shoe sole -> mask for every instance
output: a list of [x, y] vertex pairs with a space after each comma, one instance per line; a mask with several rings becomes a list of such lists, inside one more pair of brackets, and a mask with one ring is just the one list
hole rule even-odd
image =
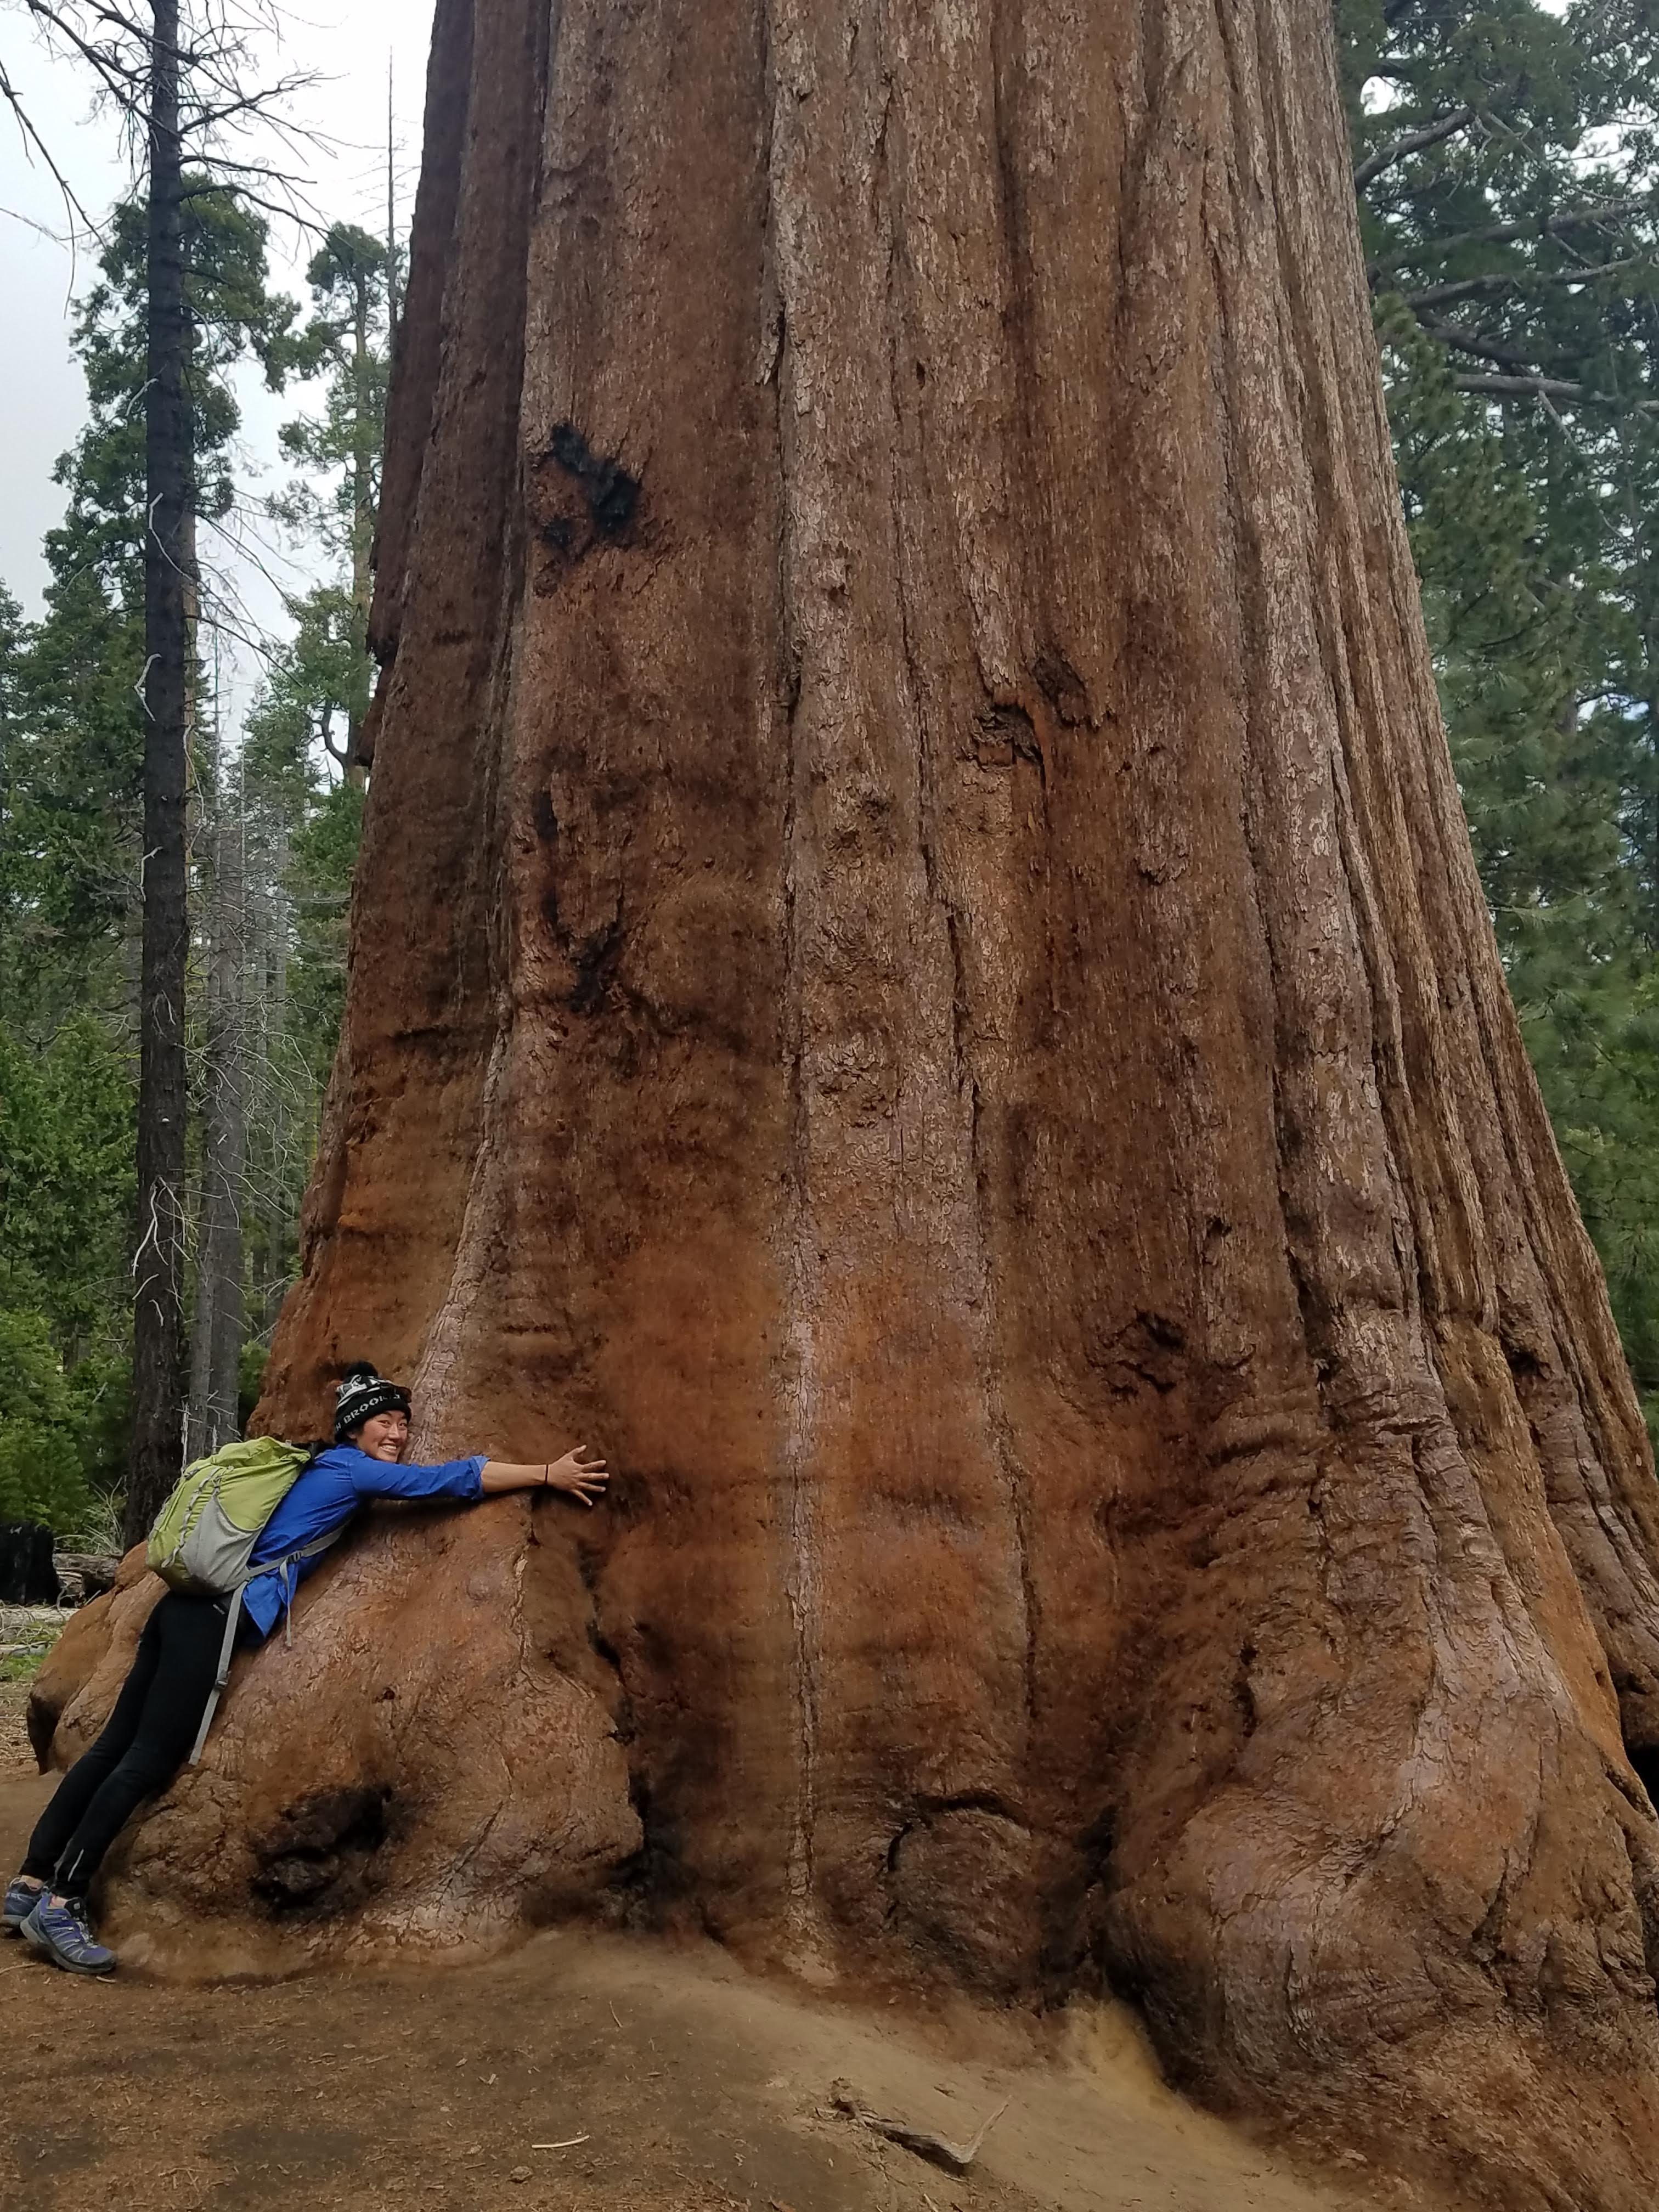
[[88, 1978], [103, 1978], [113, 1972], [117, 1963], [112, 1958], [107, 1966], [88, 1966], [78, 1964], [64, 1957], [50, 1941], [25, 1922], [19, 1931], [28, 1948], [61, 1971]]

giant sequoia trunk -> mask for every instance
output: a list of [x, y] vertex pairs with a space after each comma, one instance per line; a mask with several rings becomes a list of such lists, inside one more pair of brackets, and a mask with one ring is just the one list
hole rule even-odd
[[962, 4], [440, 0], [427, 152], [387, 471], [374, 642], [384, 663], [348, 1025], [264, 1418], [296, 1434], [319, 1420], [330, 1362], [367, 1350], [415, 1382], [419, 1449], [605, 1448], [622, 1476], [592, 1523], [514, 1502], [383, 1532], [348, 1554], [232, 1702], [210, 1761], [138, 1842], [139, 1884], [247, 1917], [291, 1911], [314, 1941], [474, 1940], [576, 1899], [620, 1894], [817, 1974], [938, 1976], [1022, 2001], [1115, 1984], [1138, 1996], [1169, 2060], [1210, 2098], [1377, 2143], [1512, 2205], [1645, 2207], [1659, 2167], [1659, 1826], [1626, 1753], [1659, 1741], [1659, 1498], [1620, 1348], [1507, 1002], [1441, 729], [1388, 453], [1323, 0], [962, 0]]

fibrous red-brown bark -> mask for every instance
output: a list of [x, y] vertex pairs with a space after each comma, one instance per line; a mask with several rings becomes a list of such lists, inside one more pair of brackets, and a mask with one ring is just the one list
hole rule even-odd
[[[623, 1879], [637, 1897], [816, 1972], [939, 1972], [1010, 1996], [1062, 1996], [1104, 1975], [1137, 1994], [1169, 2057], [1211, 2097], [1375, 2143], [1510, 2205], [1645, 2206], [1659, 2170], [1659, 1827], [1625, 1752], [1659, 1742], [1659, 1516], [1638, 1410], [1506, 998], [1440, 726], [1389, 459], [1321, 0], [711, 0], [636, 7], [442, 0], [374, 629], [384, 670], [349, 1015], [297, 1291], [279, 1332], [264, 1418], [297, 1433], [319, 1418], [327, 1364], [365, 1349], [416, 1382], [417, 1446], [530, 1455], [581, 1436], [621, 1470], [613, 1506], [590, 1528], [489, 1506], [459, 1536], [380, 1534], [301, 1613], [305, 1661], [268, 1651], [136, 1866], [160, 1893], [208, 1838], [191, 1895], [232, 1914], [265, 1911], [248, 1868], [301, 1802], [319, 1730], [351, 1732], [387, 1664], [336, 1590], [386, 1589], [445, 1637], [484, 1559], [516, 1559], [545, 1616], [488, 1665], [568, 1715], [544, 1780], [513, 1771], [553, 1835], [572, 1787], [589, 1793], [558, 1881], [520, 1821], [481, 1875], [459, 1844], [434, 1922], [456, 1936]], [[325, 1787], [432, 1790], [392, 1761], [329, 1746]], [[362, 1876], [388, 1928], [408, 1882], [396, 1838]], [[222, 1784], [259, 1768], [256, 1820]]]

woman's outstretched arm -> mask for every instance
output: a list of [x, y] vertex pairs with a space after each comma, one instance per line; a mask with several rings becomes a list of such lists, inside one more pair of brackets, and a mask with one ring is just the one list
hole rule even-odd
[[483, 1491], [486, 1495], [547, 1487], [569, 1497], [589, 1508], [603, 1495], [609, 1478], [605, 1462], [579, 1446], [555, 1462], [520, 1464], [489, 1460], [483, 1466], [481, 1480]]

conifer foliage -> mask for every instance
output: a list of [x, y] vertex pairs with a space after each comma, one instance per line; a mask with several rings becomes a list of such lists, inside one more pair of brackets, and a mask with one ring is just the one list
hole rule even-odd
[[1557, 12], [1524, 0], [1338, 0], [1360, 215], [1401, 486], [1461, 784], [1513, 991], [1582, 1209], [1603, 1259], [1627, 1352], [1652, 1422], [1659, 1403], [1659, 17], [1639, 0], [1583, 0]]
[[[313, 273], [319, 309], [309, 323], [268, 283], [269, 221], [251, 191], [205, 168], [183, 167], [171, 245], [182, 307], [180, 529], [173, 580], [183, 592], [182, 750], [176, 764], [181, 971], [176, 990], [155, 980], [157, 856], [172, 835], [155, 813], [156, 690], [153, 432], [155, 227], [148, 190], [114, 210], [74, 331], [89, 402], [88, 428], [58, 466], [68, 512], [47, 541], [47, 604], [35, 623], [0, 589], [0, 1518], [45, 1517], [64, 1530], [86, 1521], [96, 1494], [127, 1491], [130, 1532], [181, 1452], [210, 1449], [238, 1427], [294, 1263], [297, 1212], [337, 1019], [347, 896], [362, 796], [327, 759], [343, 749], [368, 680], [353, 596], [367, 588], [389, 347], [385, 279], [392, 249], [345, 227], [332, 232]], [[265, 690], [244, 732], [222, 715], [214, 674], [222, 641], [251, 641], [231, 578], [234, 549], [267, 519], [240, 480], [234, 366], [249, 360], [273, 388], [322, 379], [323, 428], [297, 421], [287, 444], [303, 471], [282, 507], [307, 567], [340, 573], [294, 605], [295, 641], [265, 645]], [[160, 1065], [167, 1077], [163, 1158], [142, 1100]], [[149, 1412], [134, 1431], [134, 1315]], [[331, 430], [349, 430], [344, 491], [335, 484]], [[147, 1434], [162, 1458], [131, 1488]], [[337, 599], [347, 609], [319, 655], [315, 641]], [[174, 1328], [166, 1326], [168, 1280], [179, 1293]]]

